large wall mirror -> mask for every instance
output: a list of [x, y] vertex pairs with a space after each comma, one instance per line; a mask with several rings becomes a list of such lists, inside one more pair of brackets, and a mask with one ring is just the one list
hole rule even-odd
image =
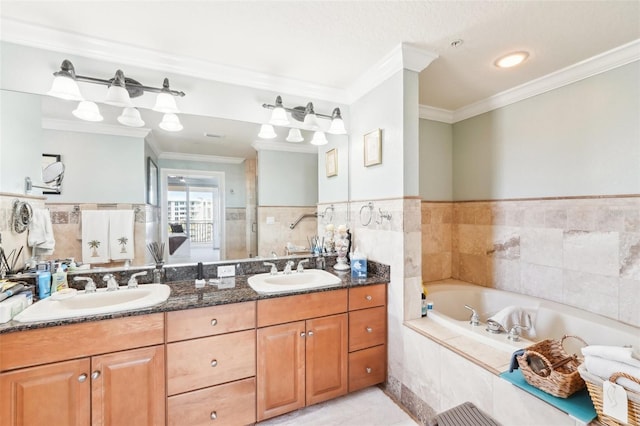
[[[78, 103], [45, 96], [1, 90], [3, 106], [11, 105], [13, 109], [2, 108], [3, 137], [0, 143], [4, 179], [0, 183], [0, 192], [17, 193], [19, 185], [11, 182], [36, 169], [13, 164], [7, 156], [38, 164], [43, 153], [60, 155], [66, 168], [64, 181], [59, 194], [46, 194], [46, 206], [51, 210], [56, 241], [55, 258], [74, 257], [81, 260], [82, 210], [132, 209], [135, 214], [136, 251], [133, 265], [150, 264], [153, 260], [146, 247], [150, 242], [165, 244], [165, 260], [167, 264], [224, 261], [260, 257], [292, 255], [290, 247], [304, 247], [311, 236], [322, 233], [328, 218], [313, 215], [331, 205], [337, 212], [333, 218], [346, 218], [348, 195], [348, 136], [327, 135], [329, 145], [317, 147], [308, 144], [313, 132], [301, 131], [306, 141], [298, 143], [285, 142], [288, 129], [276, 127], [277, 139], [258, 140], [259, 124], [213, 117], [179, 114], [184, 130], [177, 132], [168, 132], [157, 128], [163, 114], [140, 108], [141, 119], [146, 123], [140, 128], [123, 126], [117, 120], [123, 109], [100, 104], [100, 111], [104, 119], [95, 123], [79, 120], [72, 114]], [[155, 166], [158, 180], [157, 188], [149, 185], [150, 165]], [[331, 173], [325, 173], [327, 152], [334, 150], [331, 155]], [[150, 191], [157, 191], [157, 204], [148, 202]], [[116, 267], [122, 262], [105, 265]]]

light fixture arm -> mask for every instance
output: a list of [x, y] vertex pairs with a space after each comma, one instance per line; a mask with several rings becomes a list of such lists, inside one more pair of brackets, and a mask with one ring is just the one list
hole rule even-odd
[[[54, 76], [67, 76], [77, 81], [109, 86], [115, 81], [112, 79], [102, 79], [94, 77], [78, 75], [75, 73], [75, 69], [71, 61], [65, 59], [62, 63], [59, 71], [53, 73]], [[181, 91], [171, 90], [169, 87], [169, 81], [166, 77], [163, 83], [163, 87], [159, 88], [143, 85], [131, 79], [125, 79], [124, 82], [127, 89], [130, 87], [136, 89], [148, 92], [159, 93], [167, 93], [179, 97], [184, 97], [185, 93]]]
[[[288, 108], [283, 105], [277, 105], [282, 108], [286, 111], [290, 113], [295, 117], [295, 114], [299, 114], [300, 112], [305, 113], [305, 107]], [[332, 115], [329, 115], [318, 113], [314, 111], [314, 114], [318, 117], [320, 117], [328, 119], [333, 119]], [[266, 109], [272, 110], [276, 108], [276, 105], [273, 105], [264, 103], [262, 107]]]

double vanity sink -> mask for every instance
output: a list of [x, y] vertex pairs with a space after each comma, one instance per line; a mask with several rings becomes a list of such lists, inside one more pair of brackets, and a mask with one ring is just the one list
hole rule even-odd
[[[110, 314], [126, 311], [143, 309], [152, 307], [167, 301], [171, 293], [171, 287], [164, 284], [142, 284], [135, 288], [129, 288], [123, 285], [117, 290], [109, 291], [105, 288], [101, 288], [94, 292], [77, 291], [73, 289], [67, 289], [35, 303], [14, 317], [15, 321], [23, 323], [41, 321], [47, 321]], [[247, 282], [252, 289], [260, 295], [276, 294], [286, 292], [335, 287], [342, 283], [341, 278], [324, 270], [308, 269], [301, 272], [294, 272], [287, 274], [280, 272], [274, 274], [266, 273], [249, 276]]]

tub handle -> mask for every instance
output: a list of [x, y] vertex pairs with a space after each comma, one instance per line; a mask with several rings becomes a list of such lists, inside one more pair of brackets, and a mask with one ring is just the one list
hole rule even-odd
[[507, 339], [516, 342], [520, 340], [520, 337], [519, 330], [527, 330], [530, 328], [526, 326], [522, 326], [518, 324], [516, 324], [509, 330], [508, 334]]
[[479, 317], [478, 313], [477, 312], [474, 308], [470, 306], [465, 304], [464, 307], [472, 311], [472, 314], [470, 318], [469, 323], [473, 326], [477, 326], [480, 324]]

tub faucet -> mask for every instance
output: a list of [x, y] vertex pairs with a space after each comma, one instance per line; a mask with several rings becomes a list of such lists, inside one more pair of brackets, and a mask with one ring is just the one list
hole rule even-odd
[[519, 330], [528, 330], [529, 328], [530, 327], [523, 326], [516, 324], [509, 330], [507, 338], [512, 341], [516, 342], [520, 340], [520, 337]]
[[107, 282], [107, 291], [111, 291], [118, 290], [119, 288], [118, 284], [113, 274], [105, 274], [103, 277], [103, 281]]
[[472, 312], [469, 322], [472, 326], [477, 326], [480, 324], [479, 317], [479, 316], [475, 309], [467, 305], [464, 305], [465, 308], [471, 310]]

